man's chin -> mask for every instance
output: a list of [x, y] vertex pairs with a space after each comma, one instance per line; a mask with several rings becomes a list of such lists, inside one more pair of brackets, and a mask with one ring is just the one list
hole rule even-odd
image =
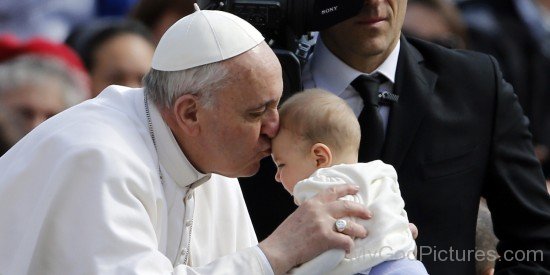
[[233, 178], [250, 177], [251, 177], [255, 175], [259, 170], [260, 166], [260, 162], [258, 162], [251, 165], [244, 167], [240, 167], [240, 169], [235, 169], [231, 171], [227, 171], [226, 173], [216, 173], [227, 177]]
[[257, 163], [256, 165], [248, 167], [247, 169], [242, 172], [242, 175], [237, 176], [239, 177], [251, 177], [258, 173], [260, 167], [260, 163]]
[[[240, 167], [235, 167], [230, 171], [225, 172], [227, 173], [217, 173], [228, 177], [236, 178], [245, 177], [251, 177], [257, 174], [261, 166], [261, 162], [266, 162], [266, 161], [271, 162], [271, 155], [267, 155], [251, 163], [248, 163], [248, 165]], [[265, 163], [263, 164], [266, 165]]]

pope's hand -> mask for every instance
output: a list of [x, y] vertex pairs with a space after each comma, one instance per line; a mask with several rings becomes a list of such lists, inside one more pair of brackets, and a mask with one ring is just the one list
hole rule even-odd
[[270, 236], [260, 243], [260, 247], [268, 259], [275, 274], [284, 274], [293, 267], [310, 260], [324, 251], [331, 249], [343, 249], [349, 252], [353, 245], [353, 238], [364, 238], [367, 234], [366, 228], [348, 219], [345, 230], [341, 233], [335, 231], [335, 220], [345, 217], [355, 217], [361, 219], [368, 219], [373, 216], [363, 205], [345, 200], [338, 200], [338, 198], [348, 195], [354, 195], [359, 191], [358, 187], [351, 185], [341, 185], [324, 190], [312, 198], [306, 201], [279, 226]]

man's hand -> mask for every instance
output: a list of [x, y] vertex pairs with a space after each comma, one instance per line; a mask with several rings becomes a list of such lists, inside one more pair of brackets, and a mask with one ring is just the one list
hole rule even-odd
[[414, 239], [416, 240], [418, 236], [418, 229], [415, 224], [411, 223], [409, 223], [409, 228], [412, 234], [413, 238]]
[[341, 233], [336, 232], [334, 224], [337, 219], [344, 217], [355, 217], [361, 219], [368, 219], [373, 216], [363, 205], [349, 201], [337, 199], [347, 195], [354, 195], [359, 191], [358, 187], [351, 185], [343, 185], [324, 190], [304, 203], [293, 213], [266, 239], [260, 243], [260, 247], [268, 259], [275, 274], [284, 274], [293, 267], [310, 260], [324, 251], [331, 249], [343, 249], [349, 252], [353, 245], [353, 238], [357, 237], [362, 238], [366, 237], [367, 233], [364, 227], [352, 221], [348, 221], [345, 230]]

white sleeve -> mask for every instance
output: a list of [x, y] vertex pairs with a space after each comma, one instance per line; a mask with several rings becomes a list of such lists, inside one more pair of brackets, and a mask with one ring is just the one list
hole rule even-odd
[[[116, 148], [102, 149], [93, 149], [69, 148], [57, 160], [34, 158], [33, 162], [42, 161], [42, 164], [28, 164], [38, 169], [25, 176], [19, 176], [21, 187], [13, 185], [15, 191], [24, 191], [30, 193], [26, 198], [32, 198], [32, 205], [18, 212], [26, 215], [7, 231], [22, 230], [12, 235], [20, 239], [9, 243], [13, 246], [1, 249], [12, 249], [8, 267], [1, 267], [0, 271], [7, 270], [6, 274], [272, 274], [271, 269], [267, 270], [262, 253], [253, 247], [240, 250], [224, 257], [219, 258], [204, 266], [198, 267], [179, 266], [173, 267], [171, 262], [159, 249], [159, 235], [162, 231], [161, 215], [165, 210], [163, 200], [159, 198], [161, 190], [155, 170], [144, 165], [135, 154], [120, 151]], [[14, 219], [18, 217], [4, 217]]]
[[257, 274], [272, 275], [274, 274], [270, 265], [262, 251], [256, 246], [254, 246], [217, 259], [209, 264], [201, 267], [192, 267], [181, 265], [176, 266], [174, 269], [174, 274], [182, 275], [185, 274]]

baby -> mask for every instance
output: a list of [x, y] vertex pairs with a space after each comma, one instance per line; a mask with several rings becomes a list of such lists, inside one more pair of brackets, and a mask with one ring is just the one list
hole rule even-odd
[[[414, 252], [416, 246], [408, 225], [409, 223], [397, 181], [397, 174], [393, 167], [378, 160], [367, 163], [357, 163], [360, 138], [360, 126], [354, 114], [345, 101], [330, 93], [316, 88], [296, 94], [283, 103], [279, 111], [280, 117], [280, 129], [278, 135], [272, 140], [272, 156], [277, 168], [276, 180], [282, 183], [286, 190], [294, 196], [295, 203], [299, 205], [322, 190], [338, 184], [355, 184], [361, 188], [358, 194], [342, 198], [364, 204], [374, 214], [370, 220], [354, 220], [366, 228], [369, 234], [365, 239], [356, 239], [353, 248], [348, 255], [342, 250], [331, 250], [292, 270], [291, 274], [427, 274], [423, 265], [415, 259]], [[345, 222], [338, 221], [340, 227], [345, 227]]]

